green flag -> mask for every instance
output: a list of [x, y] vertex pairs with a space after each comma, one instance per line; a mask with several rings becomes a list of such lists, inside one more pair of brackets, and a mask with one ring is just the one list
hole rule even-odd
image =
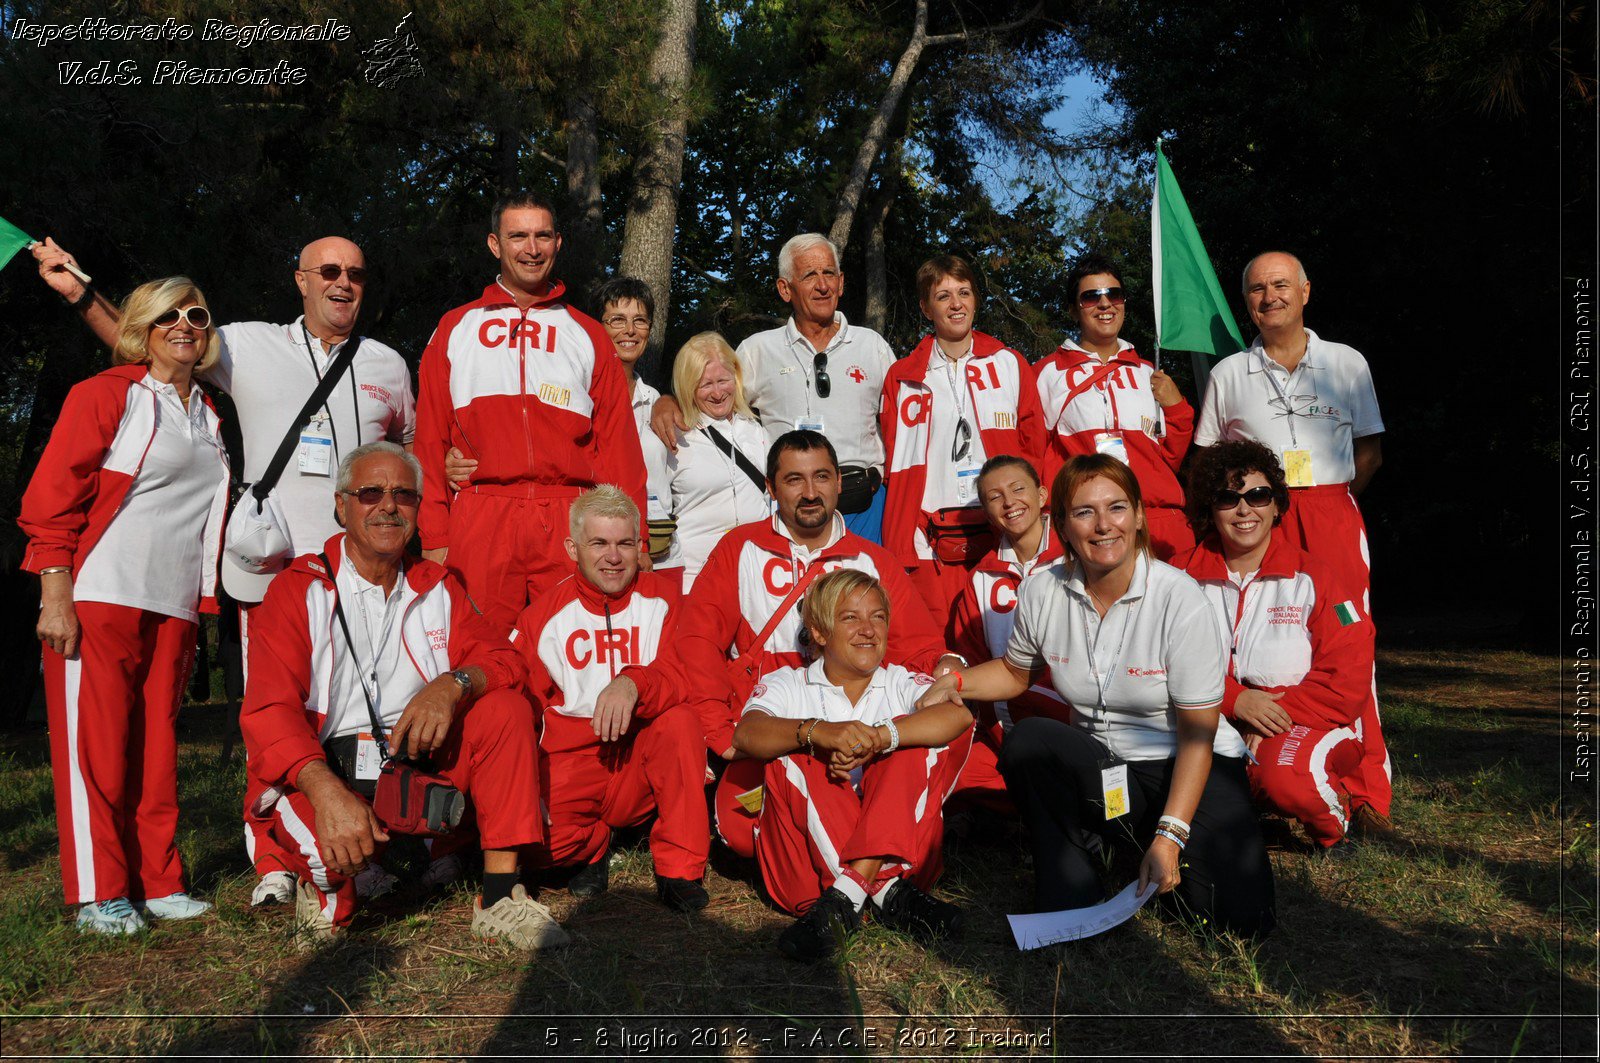
[[0, 217], [0, 268], [4, 267], [17, 253], [27, 248], [35, 241], [25, 233], [4, 219]]
[[1206, 354], [1210, 362], [1246, 348], [1188, 207], [1158, 141], [1156, 148], [1156, 181], [1152, 209], [1152, 278], [1158, 347]]

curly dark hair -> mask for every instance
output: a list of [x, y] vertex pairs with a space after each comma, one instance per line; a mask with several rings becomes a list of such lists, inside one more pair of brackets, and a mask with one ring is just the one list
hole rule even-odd
[[1189, 469], [1185, 508], [1187, 520], [1198, 541], [1203, 540], [1214, 530], [1213, 507], [1218, 494], [1224, 490], [1239, 490], [1249, 473], [1259, 472], [1268, 480], [1278, 511], [1274, 526], [1280, 523], [1290, 504], [1289, 492], [1283, 470], [1275, 453], [1266, 446], [1251, 440], [1231, 440], [1204, 449]]

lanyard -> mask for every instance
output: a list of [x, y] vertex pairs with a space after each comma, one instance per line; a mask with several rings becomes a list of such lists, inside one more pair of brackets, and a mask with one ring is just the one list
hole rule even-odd
[[[1138, 605], [1136, 603], [1126, 611], [1116, 650], [1104, 675], [1100, 672], [1096, 658], [1101, 632], [1105, 625], [1103, 617], [1095, 630], [1095, 638], [1089, 645], [1089, 665], [1092, 679], [1096, 688], [1101, 723], [1108, 716], [1107, 691], [1117, 672], [1125, 647], [1128, 634], [1132, 627]], [[1086, 628], [1091, 622], [1089, 615], [1090, 606], [1084, 599], [1079, 598], [1080, 607], [1084, 612]], [[1120, 603], [1120, 599], [1107, 610], [1108, 615]], [[1084, 588], [1087, 594], [1087, 583]]]
[[[371, 687], [368, 691], [369, 699], [376, 705], [381, 706], [381, 687], [378, 676], [378, 669], [382, 646], [387, 646], [392, 632], [394, 621], [400, 610], [396, 607], [400, 590], [399, 580], [404, 580], [404, 570], [398, 575], [392, 601], [388, 596], [383, 601], [383, 617], [378, 636], [374, 639], [368, 601], [371, 596], [370, 592], [360, 592], [356, 594], [364, 633], [367, 638], [371, 661], [370, 666], [364, 669], [360, 661], [356, 661], [359, 679], [365, 689], [370, 676]], [[382, 585], [372, 585], [381, 593]]]
[[[354, 417], [354, 425], [359, 440], [361, 424], [359, 405], [359, 394], [357, 386], [355, 369], [353, 362], [348, 369], [352, 395], [352, 406]], [[313, 340], [302, 318], [300, 323], [303, 338], [311, 365], [319, 383], [324, 375], [318, 365]], [[337, 434], [336, 424], [332, 414], [324, 403], [323, 412], [327, 415], [330, 432], [333, 440], [335, 462], [341, 457]]]
[[[1285, 410], [1287, 425], [1291, 439], [1291, 446], [1298, 449], [1298, 441], [1294, 426], [1295, 412], [1289, 398], [1282, 385], [1277, 381], [1273, 366], [1278, 364], [1266, 354], [1263, 348], [1262, 356], [1267, 363], [1263, 371], [1283, 405]], [[1291, 385], [1294, 372], [1289, 372], [1288, 375]], [[1309, 355], [1309, 338], [1308, 338], [1306, 355]], [[1303, 354], [1301, 364], [1303, 365], [1305, 356]], [[1295, 372], [1301, 367], [1297, 365]]]

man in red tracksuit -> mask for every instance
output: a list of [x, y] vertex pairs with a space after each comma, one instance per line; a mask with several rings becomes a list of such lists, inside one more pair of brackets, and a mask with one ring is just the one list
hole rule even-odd
[[641, 550], [639, 509], [627, 495], [610, 484], [583, 493], [572, 506], [566, 547], [578, 570], [541, 596], [520, 615], [512, 640], [528, 665], [531, 691], [541, 706], [540, 771], [550, 865], [581, 867], [568, 886], [578, 896], [592, 896], [606, 890], [610, 830], [637, 824], [657, 812], [650, 841], [659, 898], [669, 907], [686, 912], [705, 907], [709, 899], [701, 883], [710, 848], [710, 825], [703, 791], [705, 763], [699, 718], [684, 702], [685, 683], [659, 658], [662, 650], [675, 644], [678, 592], [672, 580], [638, 570]]
[[[808, 639], [797, 608], [806, 586], [822, 573], [852, 567], [879, 579], [897, 616], [888, 636], [887, 660], [930, 674], [965, 662], [948, 654], [921, 598], [889, 551], [845, 530], [836, 508], [839, 492], [838, 463], [833, 447], [822, 434], [800, 429], [780, 436], [768, 452], [768, 488], [778, 508], [777, 516], [735, 528], [716, 546], [696, 581], [680, 628], [679, 659], [684, 674], [693, 679], [706, 747], [718, 758], [734, 759], [732, 733], [751, 689], [766, 671], [807, 664]], [[735, 798], [760, 786], [760, 763], [732, 764], [717, 789], [717, 830], [726, 844], [746, 857], [753, 852], [754, 798], [743, 804]]]
[[[425, 557], [444, 563], [461, 578], [488, 621], [505, 633], [527, 602], [573, 570], [564, 546], [568, 506], [581, 491], [599, 483], [615, 483], [644, 507], [645, 471], [626, 378], [609, 337], [599, 323], [562, 302], [565, 287], [551, 275], [561, 243], [551, 206], [529, 195], [504, 196], [495, 208], [488, 246], [500, 262], [500, 274], [478, 299], [443, 316], [421, 359], [415, 452], [423, 464], [427, 487], [419, 521]], [[452, 446], [478, 462], [471, 485], [451, 497], [443, 463]]]

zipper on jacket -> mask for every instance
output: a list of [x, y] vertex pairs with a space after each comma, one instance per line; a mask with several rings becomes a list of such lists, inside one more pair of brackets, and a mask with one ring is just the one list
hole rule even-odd
[[521, 395], [522, 424], [527, 458], [527, 475], [532, 478], [535, 466], [534, 451], [529, 423], [528, 396], [526, 374], [526, 327], [528, 310], [519, 308], [520, 315], [517, 331], [519, 362], [519, 388]]

